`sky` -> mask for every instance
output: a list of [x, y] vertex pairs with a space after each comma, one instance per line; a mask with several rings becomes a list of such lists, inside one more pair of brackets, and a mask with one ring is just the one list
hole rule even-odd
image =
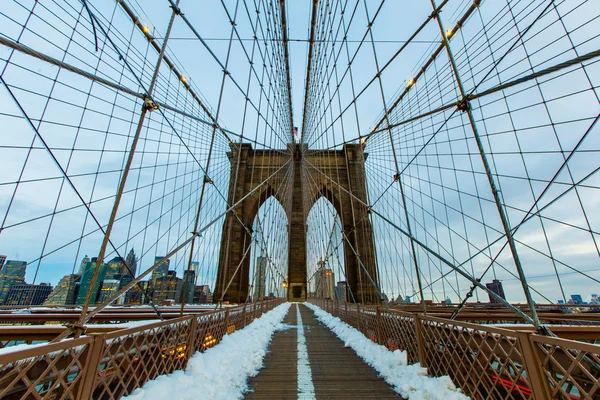
[[[330, 147], [368, 135], [379, 122], [401, 125], [374, 134], [367, 142], [367, 182], [374, 210], [407, 230], [403, 196], [414, 237], [428, 247], [417, 246], [417, 259], [426, 283], [436, 281], [426, 298], [457, 300], [467, 292], [471, 283], [450, 271], [434, 254], [464, 265], [466, 271], [479, 277], [496, 255], [497, 259], [482, 281], [501, 278], [512, 301], [525, 300], [511, 252], [504, 244], [502, 225], [468, 116], [452, 108], [407, 122], [411, 118], [456, 101], [460, 94], [445, 50], [421, 76], [419, 71], [440, 44], [440, 28], [431, 20], [407, 47], [401, 46], [431, 15], [431, 2], [365, 1], [330, 2], [320, 5], [314, 66], [306, 126], [303, 115], [312, 1], [287, 1], [293, 127], [297, 125], [310, 151]], [[103, 225], [108, 221], [115, 193], [138, 122], [142, 100], [0, 45], [0, 74], [8, 86], [0, 85], [0, 122], [4, 128], [0, 148], [3, 166], [0, 176], [1, 255], [29, 261], [27, 282], [55, 282], [77, 268], [83, 255], [96, 256], [102, 236], [91, 214]], [[511, 227], [519, 226], [514, 238], [537, 301], [552, 300], [580, 291], [584, 295], [599, 292], [598, 209], [597, 161], [600, 66], [596, 59], [472, 101], [472, 115]], [[164, 108], [147, 116], [111, 239], [121, 256], [134, 247], [144, 268], [187, 238], [194, 227], [205, 168], [214, 183], [205, 190], [198, 227], [210, 226], [195, 243], [194, 257], [200, 264], [202, 283], [214, 282], [229, 181], [228, 140], [217, 131], [208, 163], [213, 128], [201, 121], [210, 119], [177, 78], [163, 64], [153, 98], [196, 117], [191, 118]], [[166, 53], [230, 137], [252, 141], [256, 147], [285, 149], [291, 135], [284, 94], [279, 41], [252, 41], [258, 22], [260, 39], [277, 33], [278, 1], [180, 1], [180, 8], [195, 33], [181, 17], [175, 18]], [[593, 1], [575, 0], [557, 1], [551, 9], [546, 1], [489, 1], [484, 1], [450, 42], [464, 88], [475, 94], [598, 49], [600, 6]], [[0, 35], [142, 94], [147, 90], [158, 55], [115, 1], [87, 0], [101, 25], [94, 36], [90, 17], [79, 0], [62, 1], [9, 1], [0, 12]], [[382, 290], [391, 295], [414, 295], [415, 277], [409, 238], [373, 214]], [[126, 2], [160, 44], [172, 12], [167, 0], [141, 1]], [[261, 207], [264, 225], [277, 220], [271, 233], [256, 238], [284, 261], [287, 248], [278, 245], [287, 228], [277, 203]], [[309, 222], [310, 243], [325, 243], [336, 215], [331, 205], [321, 201]], [[443, 30], [452, 29], [471, 2], [450, 0], [441, 12]], [[189, 256], [189, 244], [171, 259], [181, 277]], [[309, 277], [324, 250], [310, 248]], [[522, 225], [518, 225], [533, 205], [546, 208]], [[401, 103], [382, 120], [383, 114], [405, 90]], [[403, 192], [392, 182], [395, 172], [401, 172]], [[276, 275], [283, 278], [287, 262], [280, 261]], [[343, 277], [343, 264], [332, 264], [340, 281]], [[383, 65], [387, 65], [379, 80], [369, 84]], [[87, 201], [92, 214], [86, 212], [79, 195]], [[250, 255], [253, 265], [259, 250], [253, 247]], [[117, 255], [110, 244], [108, 258]], [[475, 253], [499, 239], [480, 255]], [[574, 191], [572, 184], [586, 178]], [[62, 179], [61, 167], [71, 179]], [[564, 287], [558, 289], [557, 272]], [[223, 65], [228, 71], [223, 85]]]

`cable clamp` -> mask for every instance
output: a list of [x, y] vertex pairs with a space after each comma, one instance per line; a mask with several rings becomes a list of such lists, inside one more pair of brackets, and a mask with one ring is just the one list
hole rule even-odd
[[80, 323], [65, 323], [64, 326], [70, 329], [79, 333], [80, 335], [85, 333], [87, 330], [87, 326], [79, 324]]
[[466, 97], [461, 100], [457, 101], [457, 109], [460, 111], [466, 112], [470, 110], [470, 106], [469, 99]]
[[206, 175], [204, 177], [204, 183], [210, 184], [214, 184], [213, 180], [211, 179]]
[[396, 173], [393, 178], [394, 182], [398, 182], [400, 179], [400, 174], [398, 173]]
[[176, 15], [184, 15], [181, 12], [181, 11], [180, 7], [176, 6], [178, 5], [172, 4], [170, 7]]
[[144, 103], [143, 108], [148, 111], [152, 111], [157, 110], [160, 108], [159, 104], [153, 102], [152, 98], [151, 100], [146, 94], [143, 99], [144, 101]]

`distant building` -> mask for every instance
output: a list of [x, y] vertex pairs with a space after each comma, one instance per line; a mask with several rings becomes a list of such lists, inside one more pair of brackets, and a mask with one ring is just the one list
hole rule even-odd
[[[158, 278], [167, 276], [169, 271], [170, 259], [166, 259], [166, 260], [159, 264], [153, 271], [150, 280], [152, 281]], [[159, 256], [155, 257], [155, 263], [159, 262], [163, 257], [164, 256]]]
[[590, 304], [599, 304], [600, 302], [600, 298], [599, 300], [598, 294], [591, 294]]
[[108, 262], [105, 277], [105, 279], [113, 280], [120, 280], [122, 276], [124, 268], [125, 268], [125, 264], [121, 257], [117, 256]]
[[[499, 280], [494, 279], [491, 283], [486, 283], [486, 287], [492, 292], [496, 294], [503, 299], [506, 299], [502, 284]], [[499, 301], [490, 294], [488, 292], [490, 303], [494, 304], [495, 303], [499, 303]]]
[[4, 305], [6, 301], [12, 285], [21, 284], [25, 283], [25, 275], [27, 263], [25, 261], [7, 260], [0, 271], [0, 305]]
[[112, 296], [118, 292], [119, 286], [119, 280], [115, 279], [103, 279], [98, 296], [97, 301], [98, 303], [102, 303], [109, 299]]
[[572, 294], [571, 296], [571, 300], [572, 300], [571, 304], [579, 305], [580, 304], [585, 304], [583, 300], [581, 295], [579, 294]]
[[166, 276], [157, 278], [152, 281], [153, 289], [152, 299], [153, 303], [159, 304], [167, 300], [172, 300], [176, 301], [180, 300], [183, 287], [183, 280], [176, 277], [176, 270], [169, 270]]
[[209, 299], [210, 291], [210, 287], [207, 285], [197, 285], [194, 289], [194, 294], [193, 303], [196, 304], [205, 304], [211, 302]]
[[80, 264], [80, 266], [79, 270], [77, 274], [82, 276], [85, 269], [85, 266], [90, 262], [90, 258], [86, 255], [85, 255]]
[[193, 270], [197, 277], [199, 270], [199, 262], [197, 261], [192, 261], [191, 266], [191, 270]]
[[6, 261], [7, 257], [6, 255], [0, 255], [0, 272], [1, 270], [4, 265]]
[[338, 281], [335, 289], [336, 299], [339, 301], [347, 301], [347, 294], [348, 286], [346, 281]]
[[316, 296], [319, 298], [324, 298], [335, 299], [335, 290], [334, 283], [335, 279], [333, 271], [322, 267], [317, 270], [316, 277]]
[[[152, 296], [150, 281], [145, 280], [147, 281], [140, 281], [138, 286], [139, 290], [139, 300], [140, 304], [149, 304], [151, 300]], [[137, 299], [136, 295], [132, 295], [132, 303], [134, 303]], [[135, 288], [130, 289], [134, 291]]]
[[254, 286], [254, 300], [257, 301], [261, 300], [265, 297], [266, 289], [266, 280], [267, 262], [267, 258], [263, 256], [260, 256], [256, 258]]
[[182, 293], [182, 298], [180, 300], [181, 303], [188, 304], [192, 304], [194, 297], [194, 292], [196, 276], [196, 272], [194, 270], [184, 271], [184, 280], [183, 284], [184, 286]]
[[33, 306], [42, 305], [51, 293], [54, 288], [48, 283], [42, 283], [38, 285], [24, 283], [22, 284], [13, 284], [11, 287], [6, 300], [5, 305], [26, 306]]
[[91, 284], [94, 273], [97, 267], [97, 258], [93, 257], [90, 262], [86, 263], [83, 274], [81, 277], [79, 290], [76, 302], [77, 305], [84, 305], [88, 291], [92, 292], [90, 300], [90, 304], [95, 304], [97, 301], [101, 284], [105, 278], [107, 270], [107, 264], [105, 263], [98, 267], [99, 269], [96, 281], [92, 288]]
[[134, 279], [137, 273], [137, 258], [135, 254], [134, 249], [131, 249], [126, 258], [125, 262], [126, 266], [124, 264], [122, 272], [122, 276], [129, 275]]
[[43, 304], [47, 306], [62, 306], [75, 304], [77, 298], [79, 287], [78, 283], [79, 283], [81, 276], [78, 274], [72, 274], [68, 275], [65, 275], [54, 288], [54, 289]]

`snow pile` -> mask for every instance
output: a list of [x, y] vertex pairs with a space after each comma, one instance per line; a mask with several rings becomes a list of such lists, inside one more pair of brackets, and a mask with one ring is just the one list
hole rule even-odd
[[384, 346], [376, 344], [366, 337], [359, 331], [318, 307], [309, 303], [305, 303], [315, 314], [320, 321], [329, 328], [344, 342], [346, 347], [350, 347], [367, 363], [375, 369], [386, 382], [392, 386], [395, 391], [404, 397], [415, 400], [425, 399], [434, 400], [464, 400], [469, 398], [457, 390], [449, 376], [437, 377], [428, 377], [426, 368], [422, 368], [419, 364], [407, 365], [407, 353], [396, 350], [392, 352]]
[[136, 400], [171, 400], [204, 399], [209, 400], [242, 398], [244, 392], [247, 388], [247, 378], [257, 375], [263, 364], [263, 359], [274, 331], [280, 327], [281, 323], [289, 308], [289, 302], [278, 306], [244, 328], [224, 337], [222, 341], [216, 346], [207, 350], [203, 353], [196, 353], [189, 361], [186, 371], [176, 371], [169, 375], [163, 375], [145, 384], [143, 388], [138, 388], [129, 396], [123, 399]]

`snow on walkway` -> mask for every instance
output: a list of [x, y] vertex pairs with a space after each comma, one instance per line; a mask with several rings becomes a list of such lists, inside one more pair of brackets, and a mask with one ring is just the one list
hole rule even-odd
[[153, 380], [149, 381], [141, 388], [136, 389], [131, 395], [122, 399], [135, 400], [192, 400], [203, 399], [210, 400], [242, 398], [247, 386], [247, 377], [256, 376], [263, 364], [263, 359], [266, 354], [268, 345], [275, 330], [281, 328], [281, 322], [288, 311], [290, 304], [286, 303], [276, 307], [251, 323], [245, 328], [225, 336], [218, 345], [201, 353], [197, 352], [189, 361], [186, 371], [180, 370], [168, 375], [162, 375]]
[[426, 368], [422, 368], [419, 364], [407, 365], [407, 353], [396, 350], [392, 352], [384, 346], [374, 343], [359, 331], [311, 303], [304, 303], [307, 307], [313, 310], [319, 321], [328, 327], [344, 342], [346, 347], [350, 347], [368, 364], [375, 369], [386, 382], [392, 386], [395, 391], [404, 397], [413, 400], [427, 399], [432, 400], [464, 400], [469, 398], [458, 390], [448, 376], [438, 377], [428, 377]]

